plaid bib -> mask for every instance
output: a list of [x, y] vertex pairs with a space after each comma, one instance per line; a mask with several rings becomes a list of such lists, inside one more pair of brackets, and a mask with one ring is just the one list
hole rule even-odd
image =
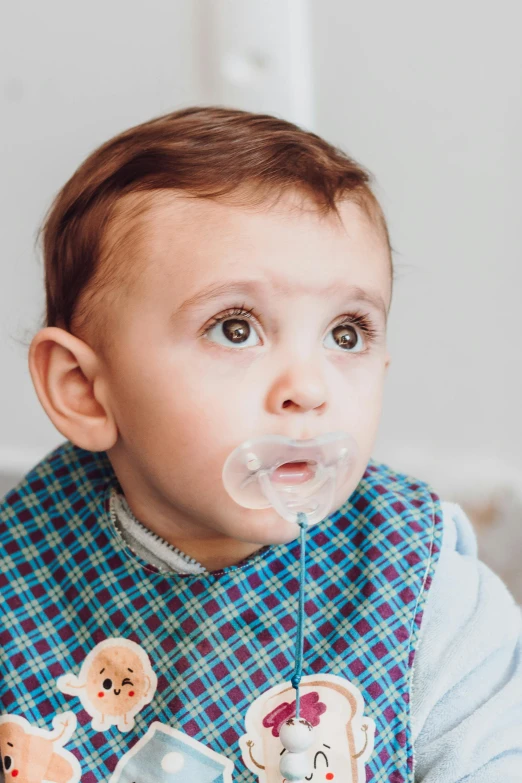
[[[295, 718], [295, 692], [290, 683], [294, 660], [299, 563], [299, 541], [265, 548], [237, 566], [202, 575], [163, 574], [129, 550], [111, 522], [111, 496], [121, 490], [106, 454], [84, 451], [67, 442], [45, 457], [0, 504], [0, 541], [3, 553], [0, 580], [0, 775], [8, 783], [95, 783], [205, 783], [209, 781], [283, 783], [279, 765], [284, 750], [278, 732], [284, 722]], [[307, 752], [313, 783], [413, 782], [413, 753], [409, 707], [414, 659], [425, 602], [440, 550], [443, 523], [440, 501], [427, 485], [371, 460], [355, 492], [341, 508], [310, 530], [307, 542], [307, 599], [300, 717], [314, 731], [314, 743]]]

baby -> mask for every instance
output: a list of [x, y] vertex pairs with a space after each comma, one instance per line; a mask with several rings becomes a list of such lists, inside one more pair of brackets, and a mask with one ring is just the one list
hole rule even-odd
[[[236, 504], [223, 486], [222, 471], [227, 456], [244, 441], [268, 434], [303, 440], [342, 430], [354, 438], [359, 449], [348, 482], [338, 487], [330, 515], [309, 531], [302, 718], [315, 731], [306, 781], [469, 783], [522, 781], [522, 624], [520, 610], [501, 581], [477, 559], [473, 529], [458, 505], [443, 503], [428, 485], [372, 460], [389, 357], [386, 334], [393, 275], [389, 234], [367, 172], [339, 149], [281, 119], [223, 108], [205, 107], [181, 110], [130, 129], [100, 147], [78, 169], [56, 198], [43, 228], [47, 321], [31, 342], [28, 364], [39, 401], [66, 441], [36, 466], [0, 504], [2, 630], [0, 669], [0, 715], [20, 717], [36, 730], [45, 730], [53, 716], [73, 710], [79, 722], [67, 745], [83, 770], [68, 780], [283, 782], [278, 763], [285, 750], [278, 733], [284, 722], [297, 717], [290, 681], [294, 657], [300, 529], [270, 508], [248, 509]], [[38, 780], [36, 757], [6, 746], [0, 734], [5, 781]]]

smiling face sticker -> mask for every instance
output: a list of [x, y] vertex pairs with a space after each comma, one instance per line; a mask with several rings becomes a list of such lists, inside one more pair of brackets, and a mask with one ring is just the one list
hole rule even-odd
[[[374, 721], [363, 716], [364, 706], [362, 695], [348, 680], [332, 675], [313, 675], [302, 678], [300, 686], [301, 698], [300, 721], [314, 729], [314, 742], [307, 752], [310, 774], [306, 779], [315, 783], [362, 783], [366, 780], [365, 765], [373, 750], [375, 729]], [[250, 771], [256, 774], [260, 783], [281, 783], [280, 763], [284, 750], [279, 734], [282, 725], [287, 721], [295, 720], [295, 690], [287, 683], [268, 690], [250, 706], [246, 716], [246, 734], [239, 739], [244, 762]]]
[[122, 638], [110, 638], [100, 643], [88, 654], [83, 663], [79, 675], [67, 674], [58, 679], [57, 686], [60, 692], [79, 697], [84, 708], [92, 718], [92, 727], [98, 731], [105, 731], [112, 725], [116, 725], [121, 732], [129, 731], [134, 725], [134, 717], [143, 706], [151, 702], [157, 686], [157, 678], [152, 670], [148, 656], [140, 646], [133, 642]]
[[91, 702], [97, 705], [100, 712], [109, 716], [124, 716], [133, 711], [138, 703], [146, 696], [150, 681], [146, 675], [140, 658], [134, 651], [122, 646], [111, 646], [99, 651], [93, 659], [87, 674], [86, 691]]

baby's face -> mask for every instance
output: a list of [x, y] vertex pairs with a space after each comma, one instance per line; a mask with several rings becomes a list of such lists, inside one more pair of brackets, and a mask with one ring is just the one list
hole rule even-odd
[[[341, 429], [352, 434], [358, 443], [359, 457], [350, 484], [345, 484], [334, 508], [340, 507], [357, 486], [370, 457], [378, 425], [387, 358], [386, 314], [392, 292], [389, 256], [384, 238], [360, 208], [348, 201], [340, 205], [342, 226], [333, 214], [321, 218], [310, 204], [300, 211], [288, 195], [273, 208], [243, 208], [169, 194], [152, 207], [138, 233], [137, 251], [144, 269], [139, 282], [114, 314], [114, 345], [104, 369], [120, 438], [109, 454], [133, 509], [146, 520], [152, 516], [194, 536], [231, 538], [260, 545], [287, 542], [297, 537], [296, 526], [283, 520], [273, 509], [244, 509], [228, 496], [221, 479], [223, 465], [230, 452], [245, 440], [271, 433], [303, 440]], [[211, 299], [185, 304], [212, 285], [223, 289]]]

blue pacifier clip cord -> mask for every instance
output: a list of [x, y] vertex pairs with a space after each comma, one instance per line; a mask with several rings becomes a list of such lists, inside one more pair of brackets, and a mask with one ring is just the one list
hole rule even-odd
[[305, 513], [299, 512], [297, 516], [297, 523], [300, 528], [300, 575], [298, 612], [297, 625], [297, 635], [295, 661], [295, 668], [290, 682], [296, 691], [296, 718], [299, 719], [300, 711], [300, 697], [299, 684], [301, 679], [303, 662], [304, 630], [305, 614], [304, 606], [305, 592], [306, 568], [306, 529], [308, 526], [308, 521]]

